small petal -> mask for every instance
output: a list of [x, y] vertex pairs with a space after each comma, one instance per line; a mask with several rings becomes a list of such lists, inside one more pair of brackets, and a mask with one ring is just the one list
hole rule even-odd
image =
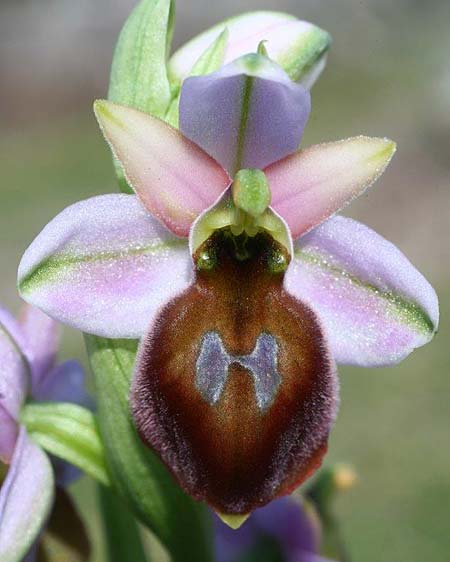
[[339, 141], [316, 145], [300, 151], [273, 165], [265, 170], [272, 192], [272, 206], [286, 221], [291, 229], [293, 238], [297, 238], [335, 213], [365, 191], [382, 174], [395, 152], [395, 143], [387, 139], [365, 137], [361, 136]]
[[195, 63], [226, 27], [229, 31], [229, 39], [225, 59], [226, 64], [243, 55], [256, 52], [261, 41], [265, 41], [265, 45], [271, 59], [280, 64], [293, 80], [299, 80], [321, 60], [330, 43], [329, 35], [324, 31], [308, 22], [298, 20], [291, 15], [278, 12], [261, 11], [243, 14], [226, 20], [216, 25], [193, 39], [180, 48], [172, 57], [169, 64], [170, 74], [173, 81], [180, 83], [189, 75]]
[[68, 207], [48, 224], [25, 252], [19, 267], [19, 289], [24, 299], [58, 320], [83, 331], [110, 338], [136, 338], [141, 336], [158, 308], [166, 302], [170, 296], [182, 291], [188, 284], [193, 271], [185, 240], [173, 236], [156, 220], [147, 213], [134, 195], [113, 194], [92, 198]]
[[0, 307], [0, 429], [0, 460], [9, 464], [14, 450], [18, 432], [17, 423], [21, 406], [25, 398], [28, 385], [29, 367], [23, 351], [25, 344], [25, 339], [18, 322], [4, 309]]
[[222, 516], [244, 516], [278, 496], [288, 494], [317, 469], [326, 450], [327, 438], [336, 414], [338, 390], [335, 371], [320, 325], [311, 309], [287, 293], [283, 287], [283, 275], [272, 273], [269, 266], [272, 253], [284, 250], [268, 235], [260, 234], [251, 239], [247, 248], [249, 259], [236, 257], [236, 247], [226, 234], [219, 232], [205, 244], [215, 253], [216, 267], [197, 271], [194, 283], [164, 307], [141, 342], [132, 386], [131, 403], [135, 422], [142, 439], [164, 462], [185, 491], [200, 501], [206, 501]]
[[292, 82], [282, 69], [264, 56], [257, 54], [244, 56], [214, 73], [206, 76], [192, 77], [185, 80], [181, 91], [179, 124], [181, 132], [201, 147], [221, 164], [233, 175], [242, 168], [263, 168], [297, 150], [309, 115], [310, 107], [310, 93], [299, 85]]
[[42, 378], [54, 365], [59, 345], [60, 337], [60, 330], [57, 322], [42, 312], [38, 308], [26, 305], [21, 312], [19, 319], [22, 329], [27, 341], [27, 353], [32, 371], [32, 386], [39, 385]]
[[309, 303], [319, 316], [327, 331], [333, 354], [337, 362], [365, 366], [380, 366], [398, 363], [416, 348], [428, 342], [437, 329], [439, 312], [437, 297], [432, 287], [397, 248], [367, 227], [351, 219], [338, 216], [329, 220], [296, 242], [293, 261], [286, 274], [286, 287], [293, 295]]
[[11, 562], [20, 562], [31, 547], [46, 521], [52, 507], [54, 495], [54, 480], [52, 467], [46, 454], [27, 437], [26, 431], [22, 426], [10, 467], [5, 480], [0, 490], [0, 560]]
[[159, 119], [136, 110], [104, 101], [96, 101], [95, 106], [96, 115], [106, 139], [110, 145], [113, 152], [123, 166], [126, 178], [148, 210], [176, 235], [188, 237], [190, 225], [203, 210], [211, 205], [230, 183], [230, 179], [224, 170], [196, 145], [187, 139], [178, 131]]

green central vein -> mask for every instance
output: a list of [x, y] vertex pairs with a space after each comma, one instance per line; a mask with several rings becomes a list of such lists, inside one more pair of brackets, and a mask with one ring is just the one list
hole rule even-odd
[[294, 252], [294, 256], [302, 261], [315, 266], [330, 273], [331, 275], [345, 279], [354, 286], [365, 290], [371, 293], [378, 298], [384, 300], [388, 306], [393, 308], [395, 312], [401, 321], [407, 324], [412, 325], [421, 333], [428, 334], [435, 331], [434, 324], [426, 312], [417, 304], [391, 291], [384, 291], [369, 283], [365, 282], [343, 269], [326, 262], [322, 256], [305, 252], [300, 249], [296, 248]]
[[51, 256], [45, 259], [33, 268], [24, 278], [19, 281], [19, 288], [22, 293], [26, 293], [35, 289], [42, 285], [58, 279], [59, 275], [68, 268], [91, 263], [97, 263], [109, 261], [116, 261], [148, 254], [153, 255], [165, 250], [178, 248], [187, 247], [186, 241], [182, 239], [174, 239], [169, 242], [165, 242], [158, 244], [153, 244], [136, 248], [131, 248], [124, 251], [108, 251], [95, 254], [91, 254], [80, 256], [73, 255]]
[[243, 95], [241, 115], [239, 127], [238, 140], [235, 165], [234, 168], [234, 175], [241, 169], [245, 144], [245, 136], [247, 128], [249, 115], [250, 103], [254, 81], [254, 77], [246, 75], [243, 87]]

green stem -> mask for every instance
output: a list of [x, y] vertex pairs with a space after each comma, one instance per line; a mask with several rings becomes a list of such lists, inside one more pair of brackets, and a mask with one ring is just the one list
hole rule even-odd
[[172, 562], [211, 562], [211, 547], [210, 518], [204, 506], [194, 501], [184, 493], [155, 454], [142, 443], [136, 431], [131, 415], [128, 397], [138, 343], [131, 340], [111, 340], [85, 335], [91, 366], [94, 374], [97, 391], [99, 425], [109, 471], [114, 487], [140, 521], [153, 531], [170, 553]]
[[108, 489], [103, 486], [98, 486], [99, 503], [102, 516], [105, 544], [106, 542], [107, 558], [109, 562], [147, 562], [147, 560], [137, 524], [133, 516], [120, 499]]

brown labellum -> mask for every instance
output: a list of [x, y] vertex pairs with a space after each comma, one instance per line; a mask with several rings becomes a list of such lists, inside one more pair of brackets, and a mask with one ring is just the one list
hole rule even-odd
[[221, 514], [245, 514], [294, 489], [317, 469], [326, 450], [328, 434], [333, 423], [337, 405], [337, 384], [334, 366], [329, 356], [322, 330], [312, 310], [289, 294], [283, 287], [283, 273], [276, 272], [280, 257], [288, 259], [281, 246], [262, 233], [246, 241], [244, 252], [237, 245], [238, 240], [225, 232], [217, 232], [201, 247], [195, 256], [197, 265], [208, 263], [207, 269], [198, 269], [195, 280], [190, 288], [165, 306], [141, 343], [132, 390], [132, 410], [140, 436], [147, 445], [156, 451], [186, 492], [199, 500], [205, 500]]

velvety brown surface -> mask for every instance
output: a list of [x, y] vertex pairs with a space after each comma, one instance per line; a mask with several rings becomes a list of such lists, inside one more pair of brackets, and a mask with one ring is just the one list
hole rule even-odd
[[[283, 289], [283, 274], [272, 274], [268, 265], [272, 251], [281, 251], [270, 238], [260, 235], [250, 242], [250, 258], [243, 261], [236, 260], [232, 241], [219, 233], [207, 243], [207, 250], [216, 254], [217, 266], [209, 271], [198, 271], [193, 286], [167, 305], [141, 344], [132, 391], [132, 408], [137, 427], [144, 442], [158, 453], [186, 491], [198, 499], [205, 500], [221, 513], [246, 513], [293, 489], [319, 466], [326, 447], [327, 437], [335, 415], [337, 399], [337, 385], [334, 367], [328, 356], [321, 329], [312, 311]], [[212, 330], [219, 334], [228, 353], [235, 355], [247, 355], [253, 351], [257, 339], [263, 331], [275, 337], [278, 348], [278, 371], [282, 381], [268, 410], [264, 412], [257, 407], [254, 382], [246, 369], [235, 363], [230, 365], [226, 384], [219, 400], [211, 406], [203, 397], [196, 386], [196, 364], [204, 333]]]

